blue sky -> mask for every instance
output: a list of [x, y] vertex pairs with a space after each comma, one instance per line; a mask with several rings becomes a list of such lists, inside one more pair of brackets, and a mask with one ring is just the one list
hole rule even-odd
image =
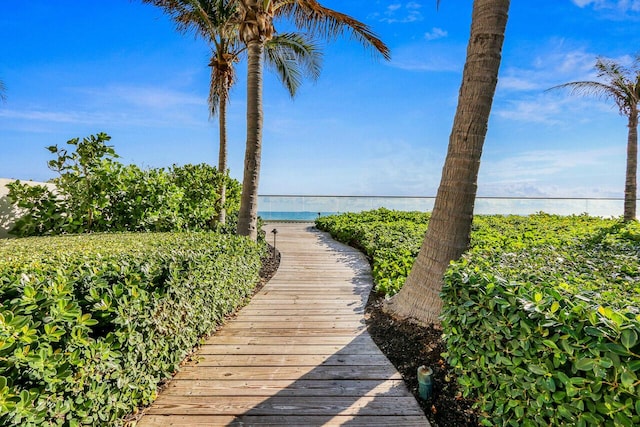
[[[45, 180], [55, 175], [45, 167], [50, 155], [44, 147], [98, 132], [109, 133], [122, 162], [147, 167], [206, 162], [217, 165], [217, 119], [209, 120], [207, 105], [210, 48], [192, 36], [175, 33], [174, 26], [158, 8], [128, 0], [1, 0], [0, 11], [0, 78], [6, 85], [6, 102], [0, 102], [0, 177]], [[384, 62], [351, 40], [331, 41], [324, 46], [323, 72], [317, 82], [306, 82], [293, 101], [269, 71], [265, 73], [264, 96], [265, 116], [260, 194], [383, 195], [434, 196], [437, 189], [457, 101], [470, 24], [472, 0], [459, 0], [423, 1], [326, 0], [321, 3], [368, 23], [392, 50], [392, 61]], [[480, 171], [478, 195], [488, 196], [623, 197], [627, 122], [610, 102], [574, 97], [563, 91], [545, 92], [551, 86], [575, 80], [594, 80], [593, 66], [598, 55], [627, 63], [640, 49], [640, 0], [512, 0], [500, 74]], [[245, 66], [241, 63], [229, 110], [229, 166], [233, 177], [242, 180], [245, 133]]]

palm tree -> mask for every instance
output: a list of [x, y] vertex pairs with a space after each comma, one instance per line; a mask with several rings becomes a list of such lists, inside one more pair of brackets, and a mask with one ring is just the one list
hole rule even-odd
[[5, 93], [6, 91], [6, 87], [3, 81], [1, 79], [0, 82], [0, 101], [5, 101], [6, 99]]
[[389, 51], [385, 44], [372, 33], [368, 26], [344, 14], [324, 7], [315, 0], [237, 0], [237, 19], [241, 39], [247, 47], [248, 53], [247, 88], [247, 132], [243, 182], [237, 234], [249, 236], [254, 241], [257, 237], [258, 185], [259, 181], [262, 140], [263, 112], [262, 101], [262, 63], [263, 53], [266, 43], [273, 38], [276, 33], [273, 21], [278, 18], [291, 18], [298, 29], [330, 38], [349, 32], [355, 39], [378, 52], [388, 59]]
[[638, 156], [637, 139], [638, 117], [638, 106], [640, 102], [640, 55], [637, 55], [631, 67], [625, 67], [615, 61], [603, 58], [598, 58], [595, 65], [597, 76], [604, 81], [577, 81], [555, 86], [549, 89], [570, 88], [573, 94], [586, 95], [592, 95], [613, 100], [618, 107], [621, 114], [628, 118], [628, 129], [626, 172], [624, 200], [624, 222], [636, 220], [637, 190], [637, 168]]
[[401, 318], [412, 318], [422, 324], [437, 323], [442, 305], [439, 295], [442, 285], [442, 277], [451, 260], [458, 259], [470, 244], [470, 233], [477, 187], [477, 176], [500, 65], [502, 48], [510, 4], [510, 0], [474, 0], [473, 6], [471, 31], [457, 109], [449, 142], [449, 146], [434, 207], [425, 238], [413, 267], [404, 285], [398, 294], [393, 297], [386, 307], [389, 312]]
[[[211, 74], [208, 102], [211, 116], [219, 115], [219, 146], [218, 169], [223, 176], [219, 190], [218, 222], [222, 224], [226, 223], [226, 211], [224, 206], [226, 198], [227, 148], [226, 111], [230, 91], [236, 81], [235, 64], [240, 61], [242, 55], [246, 50], [246, 46], [240, 41], [237, 26], [234, 21], [235, 13], [235, 2], [231, 0], [142, 0], [163, 8], [175, 21], [180, 32], [194, 31], [210, 43], [212, 47], [212, 53], [209, 63]], [[283, 33], [269, 41], [266, 46], [266, 61], [275, 71], [293, 98], [304, 75], [316, 80], [320, 71], [321, 54], [317, 45], [308, 37], [295, 33]]]

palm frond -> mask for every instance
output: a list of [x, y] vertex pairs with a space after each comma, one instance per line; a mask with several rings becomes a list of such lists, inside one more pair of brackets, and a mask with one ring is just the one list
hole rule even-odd
[[637, 56], [633, 62], [633, 66], [627, 67], [613, 60], [605, 58], [598, 57], [595, 66], [598, 78], [602, 81], [581, 81], [571, 82], [555, 86], [547, 90], [551, 90], [566, 88], [570, 89], [572, 94], [581, 95], [593, 95], [600, 98], [613, 100], [619, 108], [621, 114], [628, 116], [632, 111], [637, 110], [638, 103], [640, 102], [640, 56]]
[[220, 91], [213, 84], [214, 75], [215, 71], [214, 72], [212, 68], [211, 73], [211, 84], [209, 87], [209, 96], [207, 100], [209, 107], [209, 118], [215, 117], [220, 109]]
[[386, 59], [390, 59], [390, 50], [367, 25], [347, 15], [325, 7], [315, 0], [285, 0], [280, 2], [275, 9], [275, 17], [290, 17], [298, 29], [330, 39], [338, 38], [346, 33], [366, 47], [380, 54]]
[[608, 98], [619, 95], [618, 90], [615, 86], [595, 81], [575, 81], [551, 87], [547, 91], [558, 89], [562, 89], [566, 88], [570, 90], [571, 95], [592, 95], [603, 98]]
[[3, 81], [0, 80], [0, 101], [6, 101], [6, 87]]
[[212, 45], [212, 55], [210, 59], [211, 75], [208, 100], [210, 116], [216, 115], [219, 110], [220, 102], [227, 102], [230, 89], [235, 82], [235, 73], [234, 66], [239, 60], [240, 56], [246, 49], [239, 39], [237, 25], [234, 20], [236, 9], [236, 0], [141, 0], [145, 3], [149, 3], [161, 8], [175, 23], [178, 31], [184, 33], [193, 32]]
[[176, 24], [176, 28], [179, 32], [184, 33], [194, 32], [197, 35], [208, 41], [215, 41], [218, 36], [223, 35], [233, 30], [233, 26], [230, 25], [231, 21], [231, 17], [235, 14], [235, 1], [229, 0], [141, 0], [145, 3], [149, 3], [161, 8]]
[[209, 65], [211, 69], [210, 87], [208, 100], [210, 115], [212, 117], [218, 113], [220, 101], [227, 102], [229, 98], [229, 94], [231, 89], [235, 83], [236, 79], [235, 65], [239, 60], [239, 53], [227, 50], [225, 45], [225, 50], [213, 50]]
[[316, 80], [320, 75], [322, 59], [322, 53], [318, 44], [309, 35], [298, 33], [282, 33], [274, 36], [265, 46], [265, 62], [267, 66], [274, 70], [293, 98], [304, 77], [306, 77]]

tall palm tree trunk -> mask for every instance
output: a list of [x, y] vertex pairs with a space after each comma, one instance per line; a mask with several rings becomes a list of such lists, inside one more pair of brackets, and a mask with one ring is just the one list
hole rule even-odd
[[510, 1], [506, 0], [474, 0], [473, 7], [471, 32], [456, 113], [440, 184], [426, 235], [415, 263], [402, 289], [387, 305], [387, 310], [400, 317], [408, 317], [425, 324], [437, 323], [442, 305], [439, 295], [442, 285], [442, 277], [450, 261], [458, 259], [468, 247], [477, 187], [477, 179], [484, 140], [496, 85]]
[[247, 86], [247, 134], [242, 192], [237, 231], [239, 235], [249, 236], [253, 240], [257, 240], [257, 225], [258, 193], [262, 137], [263, 118], [262, 105], [262, 68], [263, 44], [255, 39], [248, 42], [248, 50], [247, 65], [248, 69]]
[[638, 151], [637, 131], [638, 123], [638, 108], [633, 108], [629, 115], [628, 125], [629, 129], [628, 134], [627, 155], [625, 191], [624, 212], [624, 221], [631, 221], [636, 219], [637, 195], [637, 173]]
[[226, 221], [226, 211], [225, 207], [226, 199], [226, 185], [227, 163], [227, 142], [226, 119], [226, 114], [227, 98], [223, 93], [219, 101], [219, 109], [218, 113], [219, 123], [219, 154], [218, 171], [221, 177], [219, 192], [219, 200], [218, 223], [224, 225]]

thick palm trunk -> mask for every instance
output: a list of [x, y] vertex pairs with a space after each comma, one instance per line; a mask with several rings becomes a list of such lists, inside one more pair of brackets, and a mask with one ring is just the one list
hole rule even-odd
[[224, 95], [220, 97], [219, 104], [219, 154], [218, 171], [222, 176], [220, 183], [219, 196], [218, 223], [224, 225], [226, 221], [226, 211], [225, 207], [226, 199], [226, 184], [227, 162], [227, 143], [226, 120], [226, 113], [227, 99]]
[[629, 115], [629, 119], [628, 124], [629, 128], [628, 135], [627, 154], [626, 175], [625, 189], [624, 212], [624, 221], [631, 221], [636, 219], [637, 195], [637, 173], [638, 151], [637, 133], [638, 121], [638, 111], [635, 107]]
[[477, 178], [482, 150], [487, 130], [487, 125], [495, 91], [510, 0], [474, 0], [471, 31], [457, 108], [442, 176], [429, 226], [419, 254], [403, 288], [387, 305], [388, 311], [400, 317], [408, 317], [425, 324], [437, 322], [443, 304], [439, 296], [442, 285], [442, 277], [450, 261], [458, 259], [468, 247], [477, 187]]
[[243, 182], [241, 200], [237, 230], [237, 234], [248, 236], [253, 240], [257, 240], [258, 193], [261, 153], [263, 117], [262, 106], [262, 64], [263, 44], [257, 40], [252, 40], [247, 43], [248, 52], [247, 105], [247, 133]]

